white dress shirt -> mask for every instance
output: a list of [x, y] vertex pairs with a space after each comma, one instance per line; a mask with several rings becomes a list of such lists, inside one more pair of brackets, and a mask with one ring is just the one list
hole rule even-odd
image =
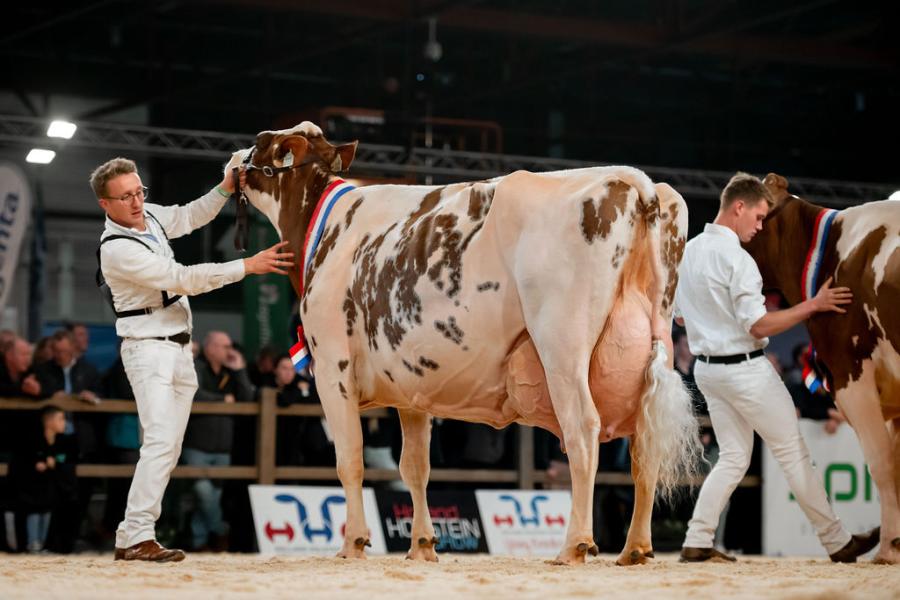
[[[100, 254], [102, 273], [109, 287], [117, 312], [153, 307], [153, 313], [121, 318], [116, 321], [117, 334], [124, 338], [143, 338], [173, 335], [192, 330], [191, 312], [187, 296], [203, 293], [240, 280], [245, 276], [243, 260], [185, 266], [176, 262], [167, 238], [176, 238], [187, 234], [211, 221], [228, 200], [216, 191], [212, 191], [185, 206], [167, 206], [145, 203], [145, 232], [119, 225], [107, 217], [102, 239], [110, 235], [125, 235], [139, 239], [153, 250], [129, 240], [116, 239], [102, 245]], [[162, 290], [170, 296], [183, 295], [178, 301], [166, 307], [162, 307]], [[158, 223], [146, 213], [156, 217]]]
[[682, 262], [678, 270], [679, 280], [675, 296], [675, 315], [684, 319], [690, 351], [695, 355], [724, 356], [749, 352], [763, 348], [768, 344], [768, 338], [757, 339], [749, 333], [751, 327], [766, 314], [765, 299], [762, 293], [762, 279], [755, 261], [741, 246], [737, 234], [728, 227], [715, 224], [706, 224], [704, 232], [687, 243]]

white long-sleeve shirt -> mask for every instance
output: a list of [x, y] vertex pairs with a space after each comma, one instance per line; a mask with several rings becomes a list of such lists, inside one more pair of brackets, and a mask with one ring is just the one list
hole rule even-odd
[[749, 352], [763, 348], [768, 344], [768, 338], [757, 339], [750, 334], [751, 327], [766, 314], [765, 299], [762, 293], [762, 277], [754, 260], [741, 246], [737, 234], [727, 227], [707, 223], [703, 232], [687, 243], [682, 261], [678, 270], [679, 280], [675, 296], [675, 315], [683, 318], [690, 350], [694, 355], [723, 356]]
[[[145, 203], [145, 231], [124, 227], [107, 218], [101, 240], [110, 235], [126, 235], [138, 239], [149, 246], [151, 250], [133, 241], [118, 239], [102, 244], [100, 254], [102, 273], [111, 291], [116, 310], [120, 312], [149, 307], [154, 307], [153, 313], [120, 318], [116, 322], [117, 335], [124, 338], [142, 338], [173, 335], [192, 330], [191, 310], [187, 296], [195, 295], [219, 288], [242, 279], [245, 275], [243, 259], [222, 263], [209, 263], [187, 266], [177, 263], [167, 239], [183, 236], [205, 225], [215, 217], [228, 200], [214, 190], [194, 201], [184, 206], [164, 206]], [[162, 290], [170, 296], [183, 295], [178, 301], [166, 307], [162, 308]]]

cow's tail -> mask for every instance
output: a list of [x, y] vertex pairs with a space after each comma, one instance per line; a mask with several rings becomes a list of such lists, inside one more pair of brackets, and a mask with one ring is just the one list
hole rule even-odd
[[681, 481], [694, 479], [702, 452], [699, 436], [699, 426], [693, 410], [692, 399], [681, 378], [673, 369], [669, 352], [672, 347], [670, 310], [663, 308], [663, 298], [667, 282], [667, 272], [662, 263], [660, 228], [661, 224], [659, 200], [654, 193], [653, 198], [641, 198], [646, 229], [652, 275], [647, 291], [651, 306], [652, 351], [645, 375], [646, 381], [636, 432], [639, 462], [643, 472], [658, 472], [657, 489], [661, 498], [669, 500]]

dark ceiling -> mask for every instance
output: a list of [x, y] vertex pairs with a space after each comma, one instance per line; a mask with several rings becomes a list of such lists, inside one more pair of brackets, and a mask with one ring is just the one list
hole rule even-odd
[[[17, 2], [4, 5], [0, 48], [4, 69], [2, 87], [20, 97], [22, 114], [44, 115], [42, 96], [62, 94], [101, 98], [99, 107], [71, 117], [99, 121], [114, 120], [117, 111], [147, 104], [152, 125], [228, 131], [253, 132], [317, 115], [326, 105], [386, 109], [396, 123], [409, 125], [426, 116], [496, 121], [502, 128], [506, 153], [560, 156], [611, 162], [762, 172], [774, 170], [803, 176], [897, 182], [896, 145], [900, 131], [900, 44], [896, 42], [897, 2], [662, 0], [654, 1], [538, 0], [315, 0], [103, 1], [95, 2]], [[442, 52], [437, 62], [425, 56], [430, 18]]]

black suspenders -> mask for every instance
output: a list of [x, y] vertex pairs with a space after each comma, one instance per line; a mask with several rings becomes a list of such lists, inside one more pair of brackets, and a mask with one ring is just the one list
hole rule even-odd
[[[122, 318], [150, 314], [160, 307], [148, 307], [123, 311], [118, 311], [114, 304], [111, 293], [102, 274], [100, 255], [100, 248], [105, 243], [117, 239], [124, 239], [133, 241], [140, 244], [152, 252], [152, 248], [143, 241], [135, 237], [127, 235], [111, 235], [101, 240], [96, 252], [96, 257], [98, 266], [95, 277], [97, 286], [103, 291], [104, 295], [118, 318]], [[177, 295], [169, 297], [166, 291], [161, 291], [162, 299], [162, 307], [165, 308], [178, 301], [182, 295]], [[164, 229], [156, 217], [149, 212], [145, 213], [152, 218], [158, 224], [160, 229], [168, 242], [168, 237]]]

